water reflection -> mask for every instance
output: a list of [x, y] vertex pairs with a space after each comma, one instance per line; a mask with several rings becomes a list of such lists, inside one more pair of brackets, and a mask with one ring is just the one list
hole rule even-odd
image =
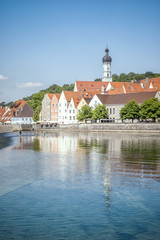
[[[149, 138], [147, 135], [129, 134], [128, 135], [122, 134], [95, 133], [85, 134], [78, 133], [72, 134], [60, 133], [55, 134], [51, 134], [36, 137], [32, 136], [20, 137], [19, 142], [15, 149], [22, 150], [30, 149], [35, 151], [39, 151], [54, 154], [54, 159], [49, 161], [50, 162], [43, 160], [43, 166], [37, 168], [44, 173], [39, 174], [43, 176], [46, 171], [51, 174], [58, 174], [58, 178], [68, 183], [77, 182], [88, 184], [92, 182], [96, 188], [97, 180], [101, 181], [105, 198], [106, 206], [110, 206], [110, 202], [112, 187], [112, 178], [115, 177], [115, 173], [126, 176], [137, 178], [151, 178], [160, 179], [160, 145], [159, 136], [156, 135]], [[55, 154], [58, 154], [56, 160], [55, 158]]]
[[[0, 218], [0, 238], [7, 239], [51, 239], [73, 239], [113, 239], [117, 240], [130, 239], [152, 239], [153, 230], [155, 239], [159, 239], [160, 235], [159, 228], [160, 217], [159, 212], [159, 202], [160, 192], [159, 188], [160, 158], [160, 136], [156, 135], [123, 134], [109, 133], [92, 133], [88, 134], [80, 133], [57, 133], [39, 136], [23, 135], [17, 137], [17, 143], [11, 150], [6, 148], [0, 152], [0, 196], [1, 200], [0, 211], [3, 221]], [[11, 226], [14, 236], [10, 232], [6, 233], [7, 226]]]

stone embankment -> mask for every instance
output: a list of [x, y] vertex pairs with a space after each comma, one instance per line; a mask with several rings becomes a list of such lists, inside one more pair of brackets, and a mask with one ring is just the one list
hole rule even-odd
[[101, 123], [103, 124], [97, 123], [99, 124], [73, 124], [63, 125], [51, 126], [35, 125], [34, 130], [37, 131], [53, 132], [58, 131], [66, 131], [73, 132], [77, 131], [84, 132], [97, 132], [99, 131], [104, 132], [102, 131], [111, 132], [118, 132], [116, 131], [125, 132], [150, 132], [159, 133], [160, 135], [160, 123], [140, 123], [132, 124], [126, 123], [128, 124], [122, 123], [117, 124], [115, 123]]
[[126, 123], [128, 124], [120, 123], [119, 124], [113, 123], [101, 123], [103, 124], [97, 123], [99, 124], [71, 124], [65, 125], [65, 124], [54, 126], [56, 125], [51, 125], [47, 126], [38, 124], [32, 125], [5, 125], [0, 125], [0, 133], [8, 132], [21, 131], [30, 131], [32, 130], [40, 132], [44, 131], [47, 132], [67, 131], [72, 132], [99, 132], [126, 132], [150, 132], [159, 133], [160, 135], [160, 123], [140, 123], [132, 124]]
[[28, 124], [24, 125], [15, 124], [13, 125], [2, 125], [1, 123], [0, 128], [0, 133], [10, 132], [21, 131], [30, 131], [34, 128], [33, 127], [32, 125], [26, 125]]

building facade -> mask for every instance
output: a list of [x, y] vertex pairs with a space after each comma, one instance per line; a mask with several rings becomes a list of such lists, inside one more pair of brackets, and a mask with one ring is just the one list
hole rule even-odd
[[43, 100], [42, 101], [42, 107], [40, 115], [41, 121], [51, 121], [51, 101], [54, 95], [55, 94], [46, 93], [44, 96]]
[[53, 123], [58, 123], [58, 108], [60, 96], [62, 94], [54, 94], [51, 100], [51, 114], [50, 121], [55, 122]]

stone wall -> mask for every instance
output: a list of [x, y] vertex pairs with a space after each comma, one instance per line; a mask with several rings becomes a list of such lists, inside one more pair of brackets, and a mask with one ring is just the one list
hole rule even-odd
[[0, 133], [11, 132], [23, 130], [21, 131], [28, 131], [32, 130], [32, 125], [30, 124], [25, 124], [21, 125], [19, 124], [8, 125], [4, 125], [0, 124]]
[[137, 124], [139, 123], [133, 124], [130, 123], [126, 124], [120, 123], [118, 124], [114, 123], [110, 123], [106, 124], [104, 123], [102, 124], [84, 124], [66, 125], [60, 125], [59, 128], [60, 130], [77, 131], [134, 131], [145, 132], [149, 131], [156, 132], [160, 132], [160, 124], [156, 123], [143, 123]]

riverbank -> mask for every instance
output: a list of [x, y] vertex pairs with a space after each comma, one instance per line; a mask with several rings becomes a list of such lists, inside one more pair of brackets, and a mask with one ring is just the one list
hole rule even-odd
[[128, 123], [129, 124], [121, 123], [118, 124], [114, 123], [99, 123], [97, 124], [72, 124], [64, 125], [64, 124], [56, 126], [48, 126], [48, 127], [40, 125], [35, 125], [34, 130], [40, 132], [38, 131], [43, 132], [43, 131], [48, 132], [65, 131], [74, 132], [141, 132], [145, 133], [144, 132], [148, 133], [149, 132], [160, 133], [160, 124], [156, 123], [138, 123], [134, 124]]
[[28, 125], [29, 126], [23, 125], [0, 125], [0, 133], [12, 132], [21, 131], [29, 131], [33, 130], [37, 132], [57, 132], [61, 131], [72, 132], [140, 132], [145, 133], [143, 132], [149, 133], [151, 132], [156, 133], [160, 133], [160, 124], [158, 123], [133, 123], [135, 124], [130, 123], [124, 124], [126, 123], [98, 123], [96, 124], [70, 124], [64, 125], [66, 124], [58, 125], [56, 126], [52, 124], [50, 125], [44, 125], [40, 124]]
[[15, 131], [29, 131], [33, 130], [33, 125], [25, 124], [22, 125], [18, 124], [14, 124], [12, 125], [0, 125], [0, 133], [17, 132]]

